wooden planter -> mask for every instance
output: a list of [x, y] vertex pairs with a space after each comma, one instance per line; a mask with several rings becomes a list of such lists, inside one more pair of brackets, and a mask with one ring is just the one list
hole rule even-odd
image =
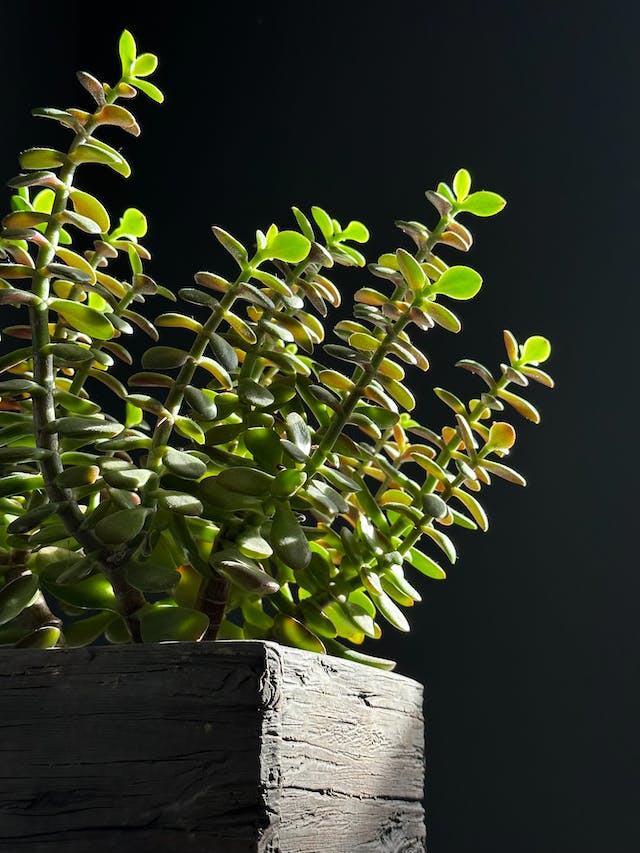
[[0, 852], [17, 853], [189, 853], [371, 853], [424, 851], [422, 685], [391, 673], [266, 642], [221, 642], [92, 647], [72, 650], [0, 650]]

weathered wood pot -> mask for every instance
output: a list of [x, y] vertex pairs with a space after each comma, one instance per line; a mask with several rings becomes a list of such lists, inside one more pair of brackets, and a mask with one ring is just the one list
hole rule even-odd
[[424, 850], [422, 689], [419, 683], [398, 675], [263, 641], [94, 647], [71, 650], [5, 650], [0, 652], [0, 719], [2, 762], [0, 773], [0, 851], [15, 853], [248, 853], [253, 850], [274, 853], [412, 853]]

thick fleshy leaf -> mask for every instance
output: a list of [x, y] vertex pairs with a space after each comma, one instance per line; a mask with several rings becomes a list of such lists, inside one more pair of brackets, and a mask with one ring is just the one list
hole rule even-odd
[[110, 623], [116, 618], [113, 612], [108, 611], [77, 620], [69, 624], [65, 625], [63, 631], [66, 648], [75, 648], [89, 645], [99, 638]]
[[244, 246], [238, 240], [218, 226], [213, 226], [212, 231], [214, 235], [225, 249], [227, 250], [241, 267], [247, 263], [248, 259], [248, 254]]
[[185, 399], [195, 413], [206, 420], [214, 420], [217, 414], [217, 406], [215, 402], [215, 393], [207, 389], [200, 389], [193, 386], [188, 386], [185, 390]]
[[526, 481], [523, 476], [513, 469], [501, 463], [486, 459], [482, 459], [480, 463], [483, 468], [490, 473], [509, 481], [517, 485], [526, 486]]
[[515, 430], [511, 424], [504, 422], [494, 422], [490, 428], [489, 437], [487, 441], [487, 445], [492, 448], [496, 448], [502, 450], [508, 450], [514, 445], [516, 437]]
[[159, 498], [159, 505], [178, 515], [190, 517], [200, 517], [203, 512], [203, 506], [200, 500], [192, 495], [180, 493], [171, 493], [164, 491]]
[[110, 219], [106, 210], [100, 201], [90, 194], [77, 189], [72, 189], [70, 193], [71, 202], [76, 213], [92, 220], [97, 223], [102, 233], [107, 233], [110, 228]]
[[534, 423], [539, 423], [541, 419], [538, 410], [529, 402], [517, 395], [503, 389], [497, 392], [499, 397], [515, 409], [521, 415]]
[[468, 195], [471, 185], [471, 177], [467, 169], [462, 168], [457, 171], [453, 180], [453, 188], [457, 202], [462, 202]]
[[454, 563], [456, 561], [457, 555], [455, 547], [451, 539], [441, 531], [433, 527], [430, 525], [425, 525], [420, 529], [427, 535], [440, 547], [447, 557], [450, 563]]
[[302, 416], [295, 412], [286, 415], [285, 424], [288, 437], [305, 455], [309, 455], [311, 448], [311, 433], [308, 426]]
[[38, 576], [30, 573], [19, 576], [0, 589], [0, 626], [12, 620], [31, 604], [38, 594], [39, 585]]
[[64, 165], [67, 160], [67, 155], [54, 149], [48, 148], [32, 148], [23, 152], [20, 156], [20, 167], [23, 169], [34, 169], [39, 170], [56, 168]]
[[415, 568], [423, 574], [437, 580], [442, 580], [446, 578], [446, 574], [442, 568], [431, 558], [415, 548], [410, 548], [405, 555], [405, 559]]
[[377, 608], [384, 618], [398, 630], [405, 632], [410, 632], [410, 626], [405, 616], [389, 595], [384, 592], [375, 597], [375, 603]]
[[54, 647], [58, 641], [61, 635], [60, 628], [53, 626], [42, 626], [27, 634], [15, 643], [15, 648], [46, 649]]
[[114, 334], [114, 327], [106, 316], [82, 303], [61, 299], [52, 299], [49, 307], [63, 316], [68, 323], [78, 330], [98, 340], [109, 340]]
[[256, 595], [271, 595], [277, 593], [281, 585], [249, 558], [238, 552], [238, 558], [224, 555], [222, 559], [218, 559], [218, 555], [214, 555], [212, 562], [217, 571], [233, 584], [246, 592]]
[[274, 637], [281, 643], [315, 653], [322, 654], [326, 654], [326, 647], [321, 639], [300, 621], [288, 615], [282, 614], [278, 614], [276, 618], [273, 630]]
[[244, 439], [245, 445], [252, 455], [259, 466], [269, 471], [274, 471], [280, 463], [282, 459], [282, 447], [278, 436], [272, 429], [265, 427], [253, 427], [248, 429], [244, 435]]
[[164, 95], [158, 87], [146, 80], [142, 80], [137, 77], [134, 81], [135, 88], [146, 94], [149, 98], [157, 103], [163, 103], [164, 99]]
[[42, 582], [46, 590], [59, 600], [66, 604], [84, 609], [109, 610], [118, 613], [118, 604], [111, 585], [107, 579], [102, 574], [95, 574], [76, 583], [70, 584], [60, 584], [51, 582], [44, 578]]
[[163, 458], [163, 462], [167, 469], [179, 476], [188, 479], [198, 479], [206, 473], [207, 467], [205, 463], [196, 456], [187, 452], [180, 451], [169, 447]]
[[205, 443], [205, 435], [203, 430], [198, 423], [185, 416], [177, 415], [174, 419], [174, 424], [176, 431], [185, 437], [193, 440], [196, 444], [201, 445]]
[[[476, 295], [480, 289], [482, 284], [482, 278], [476, 271], [471, 268], [466, 266], [459, 265], [453, 266], [446, 270], [437, 281], [432, 284], [430, 289], [432, 293], [440, 293], [454, 299], [461, 300], [465, 300], [470, 299]], [[423, 309], [428, 312], [428, 305]]]
[[246, 405], [256, 406], [258, 408], [264, 408], [270, 406], [275, 402], [275, 398], [266, 386], [250, 379], [242, 379], [238, 382], [237, 391], [240, 401]]
[[97, 538], [105, 545], [119, 545], [131, 542], [142, 530], [148, 514], [148, 510], [139, 507], [128, 510], [118, 510], [99, 520], [93, 529]]
[[187, 642], [196, 642], [202, 639], [209, 625], [209, 618], [200, 611], [182, 607], [164, 606], [160, 602], [144, 613], [140, 619], [141, 629], [143, 641], [151, 643], [172, 641]]
[[297, 518], [287, 503], [278, 503], [271, 527], [271, 543], [276, 553], [285, 564], [294, 570], [306, 568], [311, 559], [311, 553], [307, 539]]
[[340, 240], [351, 240], [360, 243], [364, 243], [368, 241], [370, 236], [368, 229], [361, 221], [350, 221], [346, 227], [342, 231], [340, 235]]
[[551, 345], [547, 338], [537, 335], [528, 338], [522, 346], [521, 357], [526, 363], [531, 363], [535, 365], [545, 361], [549, 358], [551, 351]]
[[230, 466], [221, 472], [217, 477], [218, 484], [226, 489], [230, 491], [252, 496], [260, 496], [268, 493], [274, 480], [273, 475], [255, 468], [235, 466]]
[[425, 274], [420, 264], [412, 255], [405, 250], [400, 248], [396, 252], [398, 267], [408, 285], [412, 290], [417, 292], [421, 290], [427, 281]]
[[143, 592], [160, 592], [169, 590], [179, 582], [180, 574], [170, 567], [147, 562], [131, 562], [126, 566], [125, 575], [126, 579], [131, 586]]
[[[44, 486], [44, 480], [40, 474], [31, 474], [19, 471], [12, 474], [0, 478], [0, 498], [15, 495], [21, 494], [43, 488]], [[1, 438], [6, 439], [6, 431]]]
[[238, 357], [234, 348], [220, 335], [212, 332], [209, 337], [209, 346], [216, 360], [228, 371], [234, 371], [238, 366]]
[[119, 41], [119, 54], [121, 62], [122, 74], [124, 78], [128, 77], [131, 72], [134, 61], [135, 62], [137, 50], [134, 38], [130, 31], [124, 30], [121, 35]]
[[183, 350], [174, 347], [160, 346], [148, 348], [143, 354], [141, 361], [143, 367], [150, 370], [167, 369], [181, 367], [187, 360], [189, 353]]
[[331, 217], [321, 208], [317, 206], [313, 206], [311, 210], [314, 219], [318, 225], [326, 241], [329, 241], [333, 235], [334, 229]]
[[272, 238], [267, 244], [266, 249], [262, 251], [266, 257], [280, 260], [290, 263], [297, 263], [303, 260], [308, 255], [311, 243], [304, 235], [294, 231], [281, 231]]
[[477, 216], [486, 217], [495, 215], [503, 209], [506, 203], [505, 199], [493, 192], [487, 191], [479, 191], [471, 194], [461, 203], [457, 205], [457, 210], [468, 212]]

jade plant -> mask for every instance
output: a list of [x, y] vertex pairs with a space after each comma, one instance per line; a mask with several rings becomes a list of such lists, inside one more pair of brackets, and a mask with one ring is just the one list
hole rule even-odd
[[[137, 54], [134, 37], [125, 30], [118, 43], [122, 72], [114, 86], [81, 71], [77, 77], [93, 102], [86, 109], [36, 109], [33, 113], [68, 127], [72, 139], [66, 151], [41, 146], [24, 151], [0, 235], [0, 306], [4, 351], [0, 367], [0, 644], [18, 648], [75, 647], [95, 643], [268, 639], [389, 669], [394, 663], [357, 650], [366, 638], [379, 638], [386, 622], [403, 632], [410, 629], [404, 610], [420, 600], [413, 573], [444, 579], [443, 561], [455, 562], [454, 527], [487, 530], [488, 520], [479, 495], [495, 476], [523, 486], [525, 479], [504, 461], [516, 439], [504, 409], [537, 423], [540, 415], [513, 387], [554, 383], [539, 366], [550, 354], [549, 341], [537, 334], [520, 343], [505, 330], [506, 361], [493, 371], [471, 358], [457, 364], [478, 377], [476, 397], [466, 401], [440, 386], [433, 389], [451, 412], [449, 426], [425, 426], [415, 417], [415, 398], [404, 374], [430, 368], [420, 342], [435, 326], [455, 334], [462, 326], [451, 305], [477, 295], [482, 279], [470, 266], [446, 263], [435, 249], [469, 251], [473, 236], [460, 219], [497, 215], [506, 202], [494, 192], [473, 191], [467, 169], [426, 193], [434, 221], [397, 221], [410, 247], [391, 250], [369, 264], [357, 245], [368, 242], [368, 229], [358, 220], [343, 226], [322, 208], [292, 209], [291, 227], [259, 229], [250, 248], [216, 225], [212, 234], [239, 268], [231, 281], [216, 272], [195, 272], [194, 286], [175, 289], [157, 284], [148, 273], [147, 222], [140, 210], [129, 207], [115, 222], [86, 182], [95, 163], [127, 178], [131, 170], [122, 153], [99, 137], [102, 127], [115, 126], [136, 137], [141, 130], [126, 102], [141, 93], [160, 103], [164, 96], [149, 80], [158, 62], [152, 53]], [[349, 319], [331, 319], [342, 298], [333, 276], [341, 268], [356, 268], [354, 307]], [[145, 341], [140, 360], [126, 348], [129, 339]], [[159, 296], [173, 311], [145, 310]], [[122, 367], [129, 367], [128, 388], [118, 377]]]

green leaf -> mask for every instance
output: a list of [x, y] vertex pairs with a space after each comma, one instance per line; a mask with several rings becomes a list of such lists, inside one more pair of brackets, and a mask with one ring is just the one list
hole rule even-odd
[[153, 370], [160, 369], [168, 369], [180, 367], [187, 361], [190, 353], [174, 347], [158, 346], [146, 350], [142, 356], [141, 363], [144, 368]]
[[264, 252], [265, 256], [271, 259], [276, 259], [291, 263], [297, 263], [305, 259], [308, 254], [311, 245], [309, 240], [304, 235], [294, 231], [282, 231], [277, 234], [268, 242]]
[[107, 340], [114, 336], [114, 328], [109, 319], [98, 311], [81, 303], [62, 299], [52, 299], [49, 304], [51, 309], [62, 315], [67, 322], [79, 331], [97, 340]]
[[24, 472], [16, 472], [10, 475], [0, 478], [0, 498], [44, 488], [44, 480], [39, 474], [31, 474]]
[[30, 632], [13, 645], [17, 648], [46, 649], [54, 647], [60, 638], [61, 632], [59, 628], [54, 626], [42, 626]]
[[121, 35], [119, 41], [119, 54], [121, 62], [123, 78], [127, 78], [130, 74], [134, 63], [136, 59], [136, 44], [133, 36], [130, 31], [124, 30]]
[[250, 379], [242, 379], [238, 382], [237, 391], [240, 401], [246, 405], [252, 405], [260, 408], [264, 408], [273, 404], [275, 400], [273, 395], [268, 388], [261, 384]]
[[101, 574], [96, 574], [73, 584], [58, 584], [43, 578], [42, 581], [44, 588], [60, 601], [66, 604], [84, 609], [110, 610], [118, 614], [118, 604], [110, 582]]
[[271, 492], [273, 496], [279, 499], [285, 499], [291, 497], [307, 481], [307, 474], [303, 471], [295, 469], [286, 469], [278, 472], [271, 487]]
[[399, 248], [396, 252], [398, 267], [408, 285], [412, 290], [417, 292], [421, 290], [427, 281], [426, 276], [421, 266], [415, 258], [404, 249]]
[[457, 171], [453, 180], [453, 189], [458, 202], [462, 202], [468, 195], [471, 185], [471, 177], [469, 172], [464, 168]]
[[383, 670], [384, 671], [391, 671], [396, 667], [396, 663], [391, 660], [365, 654], [354, 649], [345, 646], [334, 639], [328, 638], [324, 640], [327, 649], [327, 653], [344, 659]]
[[213, 391], [206, 389], [200, 389], [193, 386], [188, 386], [185, 390], [185, 398], [188, 404], [192, 408], [195, 413], [206, 420], [215, 420], [217, 413], [217, 406], [215, 402], [216, 395]]
[[100, 201], [93, 196], [77, 189], [70, 190], [70, 196], [74, 209], [76, 213], [97, 223], [100, 228], [101, 233], [108, 233], [110, 226], [110, 219], [108, 213]]
[[101, 636], [110, 623], [114, 621], [116, 617], [113, 612], [107, 611], [105, 612], [96, 614], [64, 626], [63, 631], [65, 647], [74, 648], [85, 646], [91, 644]]
[[39, 585], [38, 576], [30, 573], [18, 577], [6, 584], [0, 591], [0, 625], [7, 623], [17, 616], [34, 601], [38, 593]]
[[130, 562], [127, 566], [125, 572], [126, 579], [131, 586], [143, 592], [160, 592], [169, 590], [180, 581], [180, 574], [172, 568], [147, 562]]
[[280, 584], [263, 570], [250, 558], [243, 555], [238, 551], [236, 559], [221, 552], [212, 556], [212, 563], [217, 571], [233, 584], [246, 592], [256, 595], [271, 595], [277, 593], [280, 588]]
[[457, 210], [471, 213], [477, 216], [484, 217], [493, 216], [502, 210], [506, 204], [506, 200], [494, 192], [484, 191], [479, 191], [471, 194], [462, 202], [457, 205]]
[[313, 242], [315, 239], [315, 235], [311, 224], [306, 216], [295, 206], [292, 209], [300, 230], [309, 241]]
[[200, 425], [186, 416], [176, 415], [174, 419], [174, 424], [176, 431], [185, 437], [192, 440], [197, 444], [202, 446], [205, 442], [205, 435]]
[[496, 462], [492, 460], [483, 459], [480, 464], [488, 472], [517, 485], [526, 486], [526, 480], [521, 474], [513, 469], [501, 463]]
[[237, 492], [241, 494], [252, 496], [260, 496], [268, 493], [274, 480], [273, 475], [252, 467], [236, 466], [231, 465], [221, 472], [217, 477], [218, 484], [232, 492]]
[[448, 558], [449, 562], [453, 564], [456, 560], [457, 556], [455, 547], [451, 539], [441, 531], [436, 529], [430, 525], [425, 525], [420, 529], [427, 535], [438, 545]]
[[437, 580], [442, 580], [446, 578], [446, 574], [442, 568], [433, 560], [422, 552], [415, 548], [410, 548], [405, 555], [405, 559], [415, 568], [423, 574]]
[[311, 553], [307, 539], [298, 520], [287, 503], [278, 503], [271, 527], [271, 543], [276, 553], [285, 564], [294, 570], [306, 568], [311, 559]]
[[181, 607], [167, 606], [157, 603], [140, 617], [140, 622], [143, 641], [151, 643], [172, 641], [187, 642], [197, 642], [202, 639], [209, 625], [209, 618], [202, 612], [188, 608]]
[[178, 515], [187, 516], [201, 516], [203, 512], [203, 506], [200, 500], [193, 496], [188, 494], [178, 493], [171, 493], [164, 491], [159, 498], [159, 505]]
[[241, 268], [248, 262], [248, 254], [245, 248], [240, 242], [227, 232], [217, 226], [213, 226], [212, 229], [214, 235], [225, 249], [229, 252]]
[[158, 64], [158, 60], [157, 56], [151, 53], [144, 53], [136, 58], [133, 67], [133, 74], [137, 77], [145, 77], [151, 75], [156, 69]]
[[529, 402], [517, 395], [502, 388], [498, 393], [499, 397], [510, 405], [521, 415], [534, 423], [539, 423], [541, 419], [538, 410]]
[[21, 169], [34, 169], [39, 170], [56, 168], [64, 165], [67, 160], [67, 155], [54, 149], [48, 148], [33, 148], [25, 151], [21, 154], [19, 160]]
[[278, 436], [272, 429], [265, 427], [253, 427], [248, 429], [244, 435], [244, 442], [246, 447], [252, 455], [259, 466], [273, 472], [281, 462], [282, 458], [282, 447]]
[[370, 236], [369, 231], [363, 223], [358, 221], [350, 221], [344, 230], [340, 233], [340, 240], [351, 240], [360, 243], [364, 243], [368, 241]]
[[104, 545], [118, 545], [131, 542], [143, 529], [149, 511], [141, 506], [136, 508], [119, 510], [100, 519], [92, 529], [96, 536]]
[[144, 237], [147, 232], [147, 220], [144, 214], [139, 210], [135, 208], [127, 208], [124, 212], [120, 219], [119, 224], [110, 235], [110, 239], [115, 240], [123, 237], [127, 237], [131, 239]]
[[238, 366], [238, 357], [234, 348], [220, 335], [212, 332], [209, 337], [209, 346], [217, 361], [228, 371], [234, 371]]
[[145, 94], [152, 100], [158, 103], [164, 103], [164, 95], [158, 87], [146, 80], [141, 80], [136, 78], [136, 79], [132, 81], [134, 86], [139, 90]]
[[384, 593], [375, 595], [375, 601], [377, 608], [387, 621], [397, 629], [403, 632], [410, 632], [410, 624], [402, 612], [388, 594]]
[[[430, 289], [432, 293], [441, 293], [454, 299], [461, 300], [466, 300], [475, 296], [481, 288], [482, 282], [482, 278], [476, 271], [469, 267], [460, 265], [461, 266], [453, 266], [446, 270], [436, 282], [432, 284]], [[423, 309], [428, 313], [429, 306], [427, 305]]]
[[301, 622], [294, 618], [280, 613], [276, 617], [273, 632], [274, 637], [283, 644], [320, 654], [326, 654], [326, 648], [322, 640]]
[[285, 423], [286, 432], [289, 438], [305, 455], [309, 455], [311, 448], [311, 433], [308, 426], [302, 416], [296, 412], [292, 412], [286, 416]]
[[236, 544], [241, 553], [245, 556], [255, 560], [262, 560], [272, 556], [273, 550], [270, 545], [262, 536], [258, 528], [249, 528], [239, 534], [236, 540]]
[[177, 450], [169, 447], [163, 458], [164, 465], [173, 473], [181, 477], [188, 479], [198, 479], [206, 473], [207, 469], [206, 465], [202, 460], [190, 453]]
[[528, 338], [521, 348], [521, 359], [526, 363], [538, 364], [547, 360], [551, 353], [551, 345], [548, 339], [544, 337], [536, 335]]
[[311, 210], [314, 219], [318, 225], [326, 241], [329, 242], [334, 233], [333, 224], [330, 216], [321, 208], [317, 206], [313, 206]]
[[428, 515], [433, 518], [442, 518], [447, 515], [447, 507], [445, 501], [435, 494], [425, 494], [422, 499], [422, 508], [425, 515]]

